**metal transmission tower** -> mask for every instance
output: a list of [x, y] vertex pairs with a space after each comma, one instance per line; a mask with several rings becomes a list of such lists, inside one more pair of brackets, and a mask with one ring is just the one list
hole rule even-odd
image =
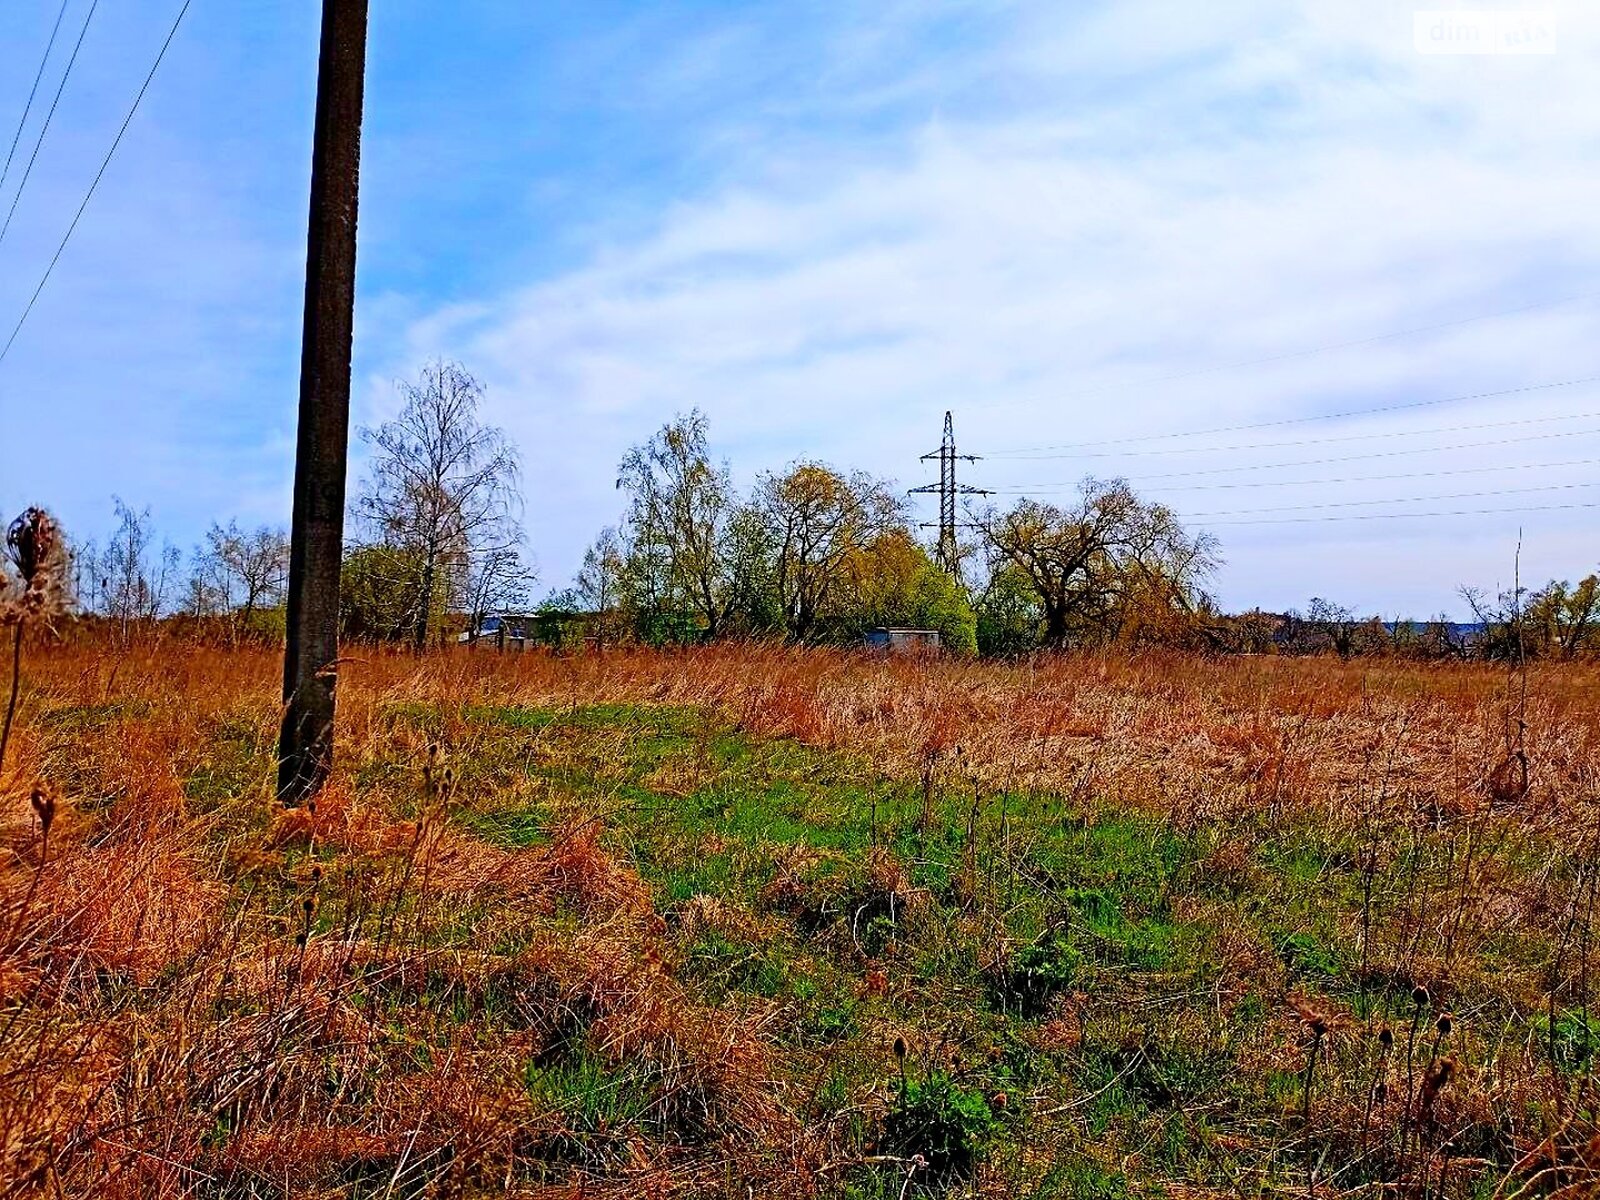
[[940, 520], [936, 523], [923, 523], [924, 528], [938, 528], [939, 534], [936, 556], [940, 567], [952, 575], [959, 574], [959, 553], [955, 531], [965, 524], [957, 522], [957, 497], [961, 495], [991, 495], [988, 490], [958, 484], [956, 462], [960, 460], [976, 462], [979, 456], [958, 454], [954, 437], [952, 414], [947, 410], [944, 419], [943, 441], [939, 450], [921, 456], [922, 461], [938, 459], [940, 463], [940, 482], [936, 485], [931, 484], [909, 490], [909, 494], [938, 494], [940, 498]]

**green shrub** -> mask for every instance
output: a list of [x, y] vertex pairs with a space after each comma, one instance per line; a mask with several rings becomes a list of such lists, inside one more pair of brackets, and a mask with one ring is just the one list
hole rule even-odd
[[1547, 1017], [1540, 1018], [1535, 1024], [1539, 1047], [1551, 1056], [1552, 1064], [1559, 1070], [1573, 1074], [1591, 1067], [1596, 1050], [1600, 1048], [1600, 1016], [1590, 1015], [1578, 1010], [1569, 1009], [1557, 1014], [1553, 1028]]
[[885, 1119], [884, 1144], [889, 1153], [905, 1158], [921, 1156], [933, 1176], [968, 1174], [998, 1123], [986, 1098], [980, 1090], [961, 1087], [942, 1071], [931, 1071], [923, 1080], [897, 1079], [893, 1106]]
[[1055, 995], [1071, 986], [1077, 977], [1082, 957], [1061, 931], [1052, 931], [1040, 940], [1017, 951], [1000, 976], [994, 997], [998, 1007], [1031, 1019], [1043, 1015]]

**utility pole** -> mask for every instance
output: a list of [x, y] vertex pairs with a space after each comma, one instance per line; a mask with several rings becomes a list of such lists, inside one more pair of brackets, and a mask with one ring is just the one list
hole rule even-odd
[[[911, 489], [908, 494], [938, 494], [940, 498], [940, 518], [937, 524], [939, 534], [936, 555], [938, 565], [950, 575], [958, 575], [960, 568], [956, 529], [962, 525], [957, 522], [957, 496], [962, 495], [991, 495], [987, 490], [957, 484], [957, 460], [979, 462], [978, 456], [957, 454], [952, 415], [948, 410], [944, 418], [943, 440], [940, 449], [921, 456], [921, 462], [937, 458], [940, 463], [940, 483]], [[924, 523], [923, 528], [934, 528], [934, 523]]]
[[295, 805], [316, 794], [332, 766], [338, 638], [339, 583], [342, 562], [350, 396], [360, 142], [368, 9], [368, 0], [324, 0], [315, 114], [302, 353], [288, 595], [283, 717], [279, 748], [278, 796], [285, 805]]

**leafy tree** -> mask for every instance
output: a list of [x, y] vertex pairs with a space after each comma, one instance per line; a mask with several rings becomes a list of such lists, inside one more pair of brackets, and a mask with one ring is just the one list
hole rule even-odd
[[996, 554], [1024, 573], [1035, 592], [1044, 615], [1044, 644], [1057, 649], [1077, 642], [1128, 639], [1150, 622], [1152, 609], [1168, 614], [1192, 613], [1201, 595], [1200, 586], [1218, 564], [1216, 539], [1205, 533], [1190, 534], [1166, 506], [1142, 502], [1124, 481], [1084, 480], [1078, 502], [1067, 509], [1024, 498], [1006, 513], [986, 512], [978, 524]]
[[627, 580], [629, 555], [627, 545], [617, 529], [607, 526], [586, 552], [576, 580], [573, 599], [596, 616], [596, 635], [603, 640], [617, 637], [622, 630], [621, 612]]
[[976, 603], [976, 640], [979, 652], [986, 656], [1017, 657], [1035, 650], [1041, 645], [1043, 634], [1043, 613], [1038, 594], [1026, 572], [1007, 559], [1002, 558], [996, 562]]
[[905, 528], [890, 528], [851, 556], [848, 564], [850, 585], [835, 598], [840, 609], [834, 622], [840, 635], [857, 638], [864, 630], [876, 627], [925, 628], [939, 630], [943, 647], [964, 655], [977, 653], [976, 619], [959, 582], [937, 566], [928, 553]]
[[1484, 657], [1496, 659], [1551, 657], [1570, 659], [1592, 649], [1600, 649], [1600, 579], [1592, 575], [1575, 586], [1554, 580], [1539, 590], [1525, 588], [1504, 590], [1492, 599], [1479, 588], [1461, 588], [1461, 594], [1483, 628], [1479, 647]]
[[[401, 640], [414, 634], [418, 601], [415, 588], [423, 573], [418, 549], [381, 543], [353, 546], [346, 554], [341, 572], [340, 611], [341, 636], [351, 639]], [[443, 576], [436, 575], [433, 595], [427, 603], [429, 626], [437, 627], [449, 610], [449, 597]]]
[[777, 544], [760, 508], [748, 503], [740, 506], [729, 521], [725, 544], [725, 550], [728, 585], [727, 632], [748, 637], [757, 637], [783, 633], [785, 628], [784, 612], [777, 584]]
[[1590, 575], [1574, 586], [1564, 581], [1551, 582], [1528, 598], [1525, 610], [1526, 623], [1542, 652], [1554, 657], [1571, 660], [1586, 652], [1600, 648], [1600, 577]]
[[637, 588], [644, 608], [663, 613], [686, 609], [697, 616], [708, 638], [718, 636], [735, 600], [728, 539], [737, 502], [727, 466], [713, 464], [709, 455], [706, 418], [698, 409], [663, 426], [651, 440], [630, 450], [620, 465], [617, 486], [630, 494], [629, 529]]
[[901, 523], [903, 507], [884, 484], [861, 472], [845, 476], [817, 462], [801, 462], [781, 474], [765, 474], [757, 485], [755, 501], [774, 548], [774, 585], [788, 633], [797, 640], [807, 640], [818, 632], [818, 621], [827, 613], [836, 593], [848, 583], [850, 560], [883, 532]]

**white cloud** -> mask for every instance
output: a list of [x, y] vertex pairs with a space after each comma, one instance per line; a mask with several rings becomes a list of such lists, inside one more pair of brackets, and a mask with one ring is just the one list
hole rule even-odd
[[[1592, 299], [1342, 351], [1144, 385], [1138, 381], [1581, 294], [1600, 260], [1587, 152], [1600, 120], [1591, 44], [1569, 31], [1557, 60], [1425, 60], [1412, 51], [1410, 18], [1385, 6], [1194, 6], [1119, 5], [1087, 21], [1054, 4], [1020, 11], [1014, 32], [965, 65], [974, 80], [1007, 78], [1013, 95], [981, 118], [944, 113], [907, 126], [869, 163], [854, 148], [764, 142], [761, 160], [667, 211], [648, 233], [597, 247], [588, 266], [417, 324], [413, 346], [459, 355], [489, 378], [495, 413], [524, 444], [540, 549], [555, 578], [571, 568], [586, 537], [617, 510], [609, 475], [621, 450], [677, 410], [700, 405], [740, 471], [814, 454], [912, 481], [948, 406], [969, 449], [986, 450], [1175, 430], [1483, 391], [1594, 373]], [[1485, 518], [1486, 534], [1463, 539], [1464, 521], [1228, 528], [1227, 601], [1284, 606], [1317, 591], [1373, 607], [1441, 608], [1459, 581], [1487, 579], [1508, 556], [1507, 533], [1520, 522], [1543, 532], [1533, 574], [1592, 569], [1582, 512]], [[1340, 426], [1342, 432], [1600, 410], [1600, 387]], [[1029, 463], [993, 459], [973, 471], [975, 481], [1069, 480], [1089, 466], [1138, 478], [1152, 468], [1138, 460]], [[1398, 460], [1422, 468], [1600, 454], [1600, 439], [1569, 438], [1542, 450], [1505, 447]], [[1295, 489], [1291, 502], [1424, 494], [1429, 487], [1377, 482], [1364, 488]], [[1197, 468], [1271, 457], [1189, 456]], [[1257, 508], [1283, 493], [1254, 492]]]
[[[1442, 397], [1594, 374], [1595, 144], [1600, 135], [1600, 36], [1586, 7], [1561, 5], [1560, 53], [1540, 59], [1420, 57], [1412, 46], [1411, 8], [1385, 3], [1151, 0], [1091, 6], [1043, 0], [906, 0], [863, 6], [804, 1], [687, 24], [648, 10], [622, 24], [465, 5], [441, 36], [486, 74], [397, 81], [380, 56], [406, 53], [403, 12], [378, 27], [366, 158], [355, 424], [393, 412], [393, 380], [433, 353], [462, 358], [489, 383], [491, 412], [524, 446], [533, 538], [551, 585], [563, 584], [587, 539], [621, 508], [611, 482], [619, 455], [673, 413], [698, 404], [742, 476], [810, 454], [917, 483], [947, 407], [968, 450], [991, 454], [972, 481], [1067, 486], [1084, 470], [1121, 471], [1192, 512], [1535, 485], [1530, 472], [1307, 488], [1190, 491], [1148, 475], [1312, 456], [1278, 451], [1034, 462], [997, 456], [1018, 447], [1198, 428]], [[7, 418], [0, 489], [13, 507], [43, 496], [91, 528], [117, 490], [192, 540], [209, 520], [287, 518], [313, 26], [217, 11], [179, 44], [0, 382]], [[1593, 569], [1592, 513], [1581, 511], [1449, 521], [1226, 527], [1225, 601], [1278, 607], [1320, 592], [1363, 607], [1424, 612], [1449, 604], [1455, 583], [1506, 578], [1518, 524], [1526, 524], [1525, 576]], [[15, 312], [130, 94], [120, 30], [103, 42], [85, 112], [66, 111], [5, 251], [0, 300]], [[1191, 483], [1261, 481], [1600, 458], [1600, 436], [1318, 468], [1195, 478]], [[1593, 385], [1346, 423], [1341, 435], [1600, 410]], [[1583, 294], [1588, 300], [1234, 370], [1193, 371]], [[1550, 471], [1548, 483], [1599, 479], [1591, 466]], [[1456, 505], [1488, 508], [1540, 503], [1535, 496]], [[550, 43], [549, 74], [523, 70]], [[1297, 425], [1262, 440], [1318, 433]]]

